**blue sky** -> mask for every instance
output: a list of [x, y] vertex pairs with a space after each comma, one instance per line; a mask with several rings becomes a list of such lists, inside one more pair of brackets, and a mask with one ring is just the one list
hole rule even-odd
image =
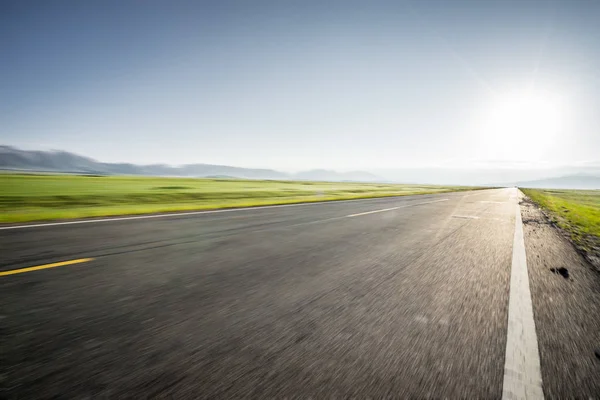
[[563, 165], [596, 164], [600, 159], [600, 2], [596, 1], [297, 1], [106, 1], [0, 1], [0, 99], [1, 143], [28, 149], [62, 149], [110, 162], [159, 163], [211, 163], [292, 171], [314, 168], [384, 170], [409, 167], [498, 168], [555, 168]]

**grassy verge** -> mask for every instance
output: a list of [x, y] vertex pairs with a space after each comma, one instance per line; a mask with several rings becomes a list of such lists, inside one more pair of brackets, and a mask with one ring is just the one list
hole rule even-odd
[[475, 189], [471, 187], [448, 187], [424, 185], [408, 185], [278, 181], [176, 178], [83, 176], [59, 175], [0, 174], [0, 223], [8, 223], [77, 218], [225, 208], [364, 198], [437, 193]]
[[548, 212], [553, 219], [555, 223], [569, 233], [574, 243], [581, 249], [587, 252], [600, 253], [600, 190], [553, 190], [521, 189], [528, 197]]

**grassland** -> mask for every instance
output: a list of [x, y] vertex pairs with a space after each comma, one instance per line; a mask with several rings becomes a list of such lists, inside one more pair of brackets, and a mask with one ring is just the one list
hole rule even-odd
[[596, 252], [600, 251], [600, 190], [551, 190], [521, 189], [526, 195], [544, 209], [549, 212], [554, 221], [571, 235], [572, 240], [583, 250]]
[[0, 174], [0, 223], [7, 223], [133, 214], [240, 207], [349, 199], [435, 193], [472, 189], [465, 187], [453, 187], [377, 184], [310, 182], [175, 178], [55, 175]]

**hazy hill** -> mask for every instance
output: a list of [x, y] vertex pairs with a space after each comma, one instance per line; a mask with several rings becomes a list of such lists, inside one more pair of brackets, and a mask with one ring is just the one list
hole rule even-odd
[[570, 189], [600, 189], [600, 176], [576, 175], [569, 175], [567, 176], [555, 177], [543, 179], [528, 181], [518, 182], [510, 186], [517, 186], [527, 188]]
[[382, 180], [375, 175], [368, 172], [360, 171], [342, 172], [338, 172], [330, 170], [318, 169], [296, 173], [294, 176], [295, 179], [304, 180], [314, 180], [337, 181], [356, 181], [365, 182]]
[[9, 169], [22, 169], [26, 170], [33, 169], [45, 171], [62, 171], [67, 172], [74, 171], [83, 172], [94, 171], [101, 164], [92, 159], [61, 151], [52, 151], [48, 152], [42, 151], [27, 151], [21, 150], [7, 146], [0, 146], [0, 168]]
[[180, 175], [187, 176], [201, 176], [203, 177], [219, 175], [223, 175], [240, 178], [257, 179], [289, 179], [288, 174], [274, 170], [266, 169], [256, 169], [244, 168], [220, 165], [202, 164], [190, 164], [179, 167]]
[[289, 179], [327, 181], [360, 181], [365, 182], [382, 181], [382, 179], [368, 172], [358, 171], [343, 173], [326, 170], [315, 170], [291, 174], [269, 169], [257, 169], [207, 164], [190, 164], [177, 167], [162, 164], [144, 165], [139, 165], [127, 163], [102, 163], [90, 158], [62, 151], [29, 151], [17, 149], [9, 146], [0, 146], [0, 169], [9, 170], [96, 174], [117, 175], [177, 176], [186, 177], [204, 177], [225, 176], [235, 178], [284, 180]]

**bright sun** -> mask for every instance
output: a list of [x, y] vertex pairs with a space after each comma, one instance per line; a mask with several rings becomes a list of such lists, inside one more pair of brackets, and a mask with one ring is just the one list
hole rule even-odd
[[530, 155], [538, 154], [546, 147], [556, 141], [558, 133], [562, 130], [563, 114], [563, 106], [560, 98], [553, 93], [540, 91], [521, 91], [496, 96], [488, 110], [484, 127], [487, 152], [499, 158], [510, 158], [517, 155], [526, 154]]

